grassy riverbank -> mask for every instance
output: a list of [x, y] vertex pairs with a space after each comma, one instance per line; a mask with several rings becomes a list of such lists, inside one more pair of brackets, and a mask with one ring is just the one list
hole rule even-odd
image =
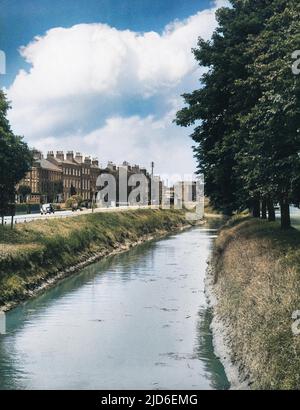
[[[183, 211], [167, 210], [152, 210], [148, 209], [113, 213], [97, 213], [72, 218], [43, 220], [17, 225], [13, 231], [6, 227], [0, 227], [0, 307], [27, 299], [37, 289], [53, 279], [61, 272], [75, 265], [88, 260], [92, 260], [129, 247], [152, 236], [158, 236], [178, 229], [187, 223]], [[72, 274], [72, 268], [67, 273]]]
[[232, 353], [232, 361], [237, 364], [242, 375], [248, 375], [251, 387], [257, 389], [300, 389], [300, 336], [295, 336], [292, 331], [292, 313], [300, 308], [300, 232], [294, 229], [285, 232], [281, 230], [278, 224], [245, 217], [237, 217], [228, 222], [221, 232], [216, 241], [213, 260], [214, 289], [218, 300], [215, 309], [216, 317], [222, 321], [227, 333], [226, 338]]

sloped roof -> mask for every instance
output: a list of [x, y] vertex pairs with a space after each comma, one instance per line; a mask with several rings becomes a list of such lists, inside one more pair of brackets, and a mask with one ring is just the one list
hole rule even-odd
[[41, 168], [49, 170], [58, 172], [62, 172], [61, 169], [54, 164], [49, 161], [45, 159], [41, 159], [41, 160], [34, 161], [39, 164]]

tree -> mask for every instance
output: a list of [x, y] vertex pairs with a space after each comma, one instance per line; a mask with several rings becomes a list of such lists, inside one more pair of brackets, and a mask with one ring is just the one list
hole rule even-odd
[[195, 57], [201, 66], [207, 67], [208, 71], [201, 78], [202, 88], [184, 96], [187, 106], [177, 113], [177, 124], [183, 126], [189, 126], [201, 121], [194, 131], [192, 137], [196, 144], [194, 148], [195, 156], [198, 162], [198, 173], [203, 173], [205, 177], [205, 190], [213, 205], [218, 209], [230, 215], [234, 210], [243, 208], [246, 202], [254, 203], [255, 198], [249, 199], [238, 172], [236, 154], [239, 150], [243, 142], [237, 132], [239, 128], [239, 118], [243, 113], [247, 113], [250, 107], [254, 105], [257, 98], [257, 91], [253, 89], [246, 90], [238, 83], [247, 77], [247, 66], [251, 63], [250, 56], [246, 53], [249, 35], [256, 36], [263, 30], [265, 21], [271, 14], [270, 7], [271, 1], [255, 0], [250, 1], [232, 0], [232, 8], [222, 8], [217, 11], [217, 18], [219, 26], [213, 35], [211, 41], [205, 41], [199, 38], [198, 47], [194, 52]]
[[68, 208], [77, 209], [81, 205], [83, 200], [81, 195], [75, 195], [68, 198], [68, 200], [66, 202], [66, 207]]
[[26, 200], [27, 196], [31, 194], [31, 187], [26, 185], [20, 185], [18, 188], [18, 194], [20, 195], [21, 199], [22, 202], [26, 202]]
[[207, 67], [208, 71], [201, 77], [202, 88], [184, 96], [187, 107], [178, 112], [176, 120], [178, 125], [187, 126], [200, 122], [191, 135], [196, 144], [194, 149], [198, 164], [198, 173], [204, 173], [206, 184], [206, 192], [215, 207], [230, 214], [234, 211], [249, 208], [253, 209], [253, 216], [259, 217], [261, 213], [265, 217], [267, 207], [270, 220], [275, 220], [274, 202], [279, 202], [281, 209], [281, 224], [284, 229], [290, 227], [289, 202], [300, 193], [299, 138], [299, 77], [292, 76], [292, 67], [291, 55], [299, 46], [300, 7], [296, 0], [231, 0], [232, 8], [222, 8], [216, 13], [219, 25], [210, 42], [199, 40], [198, 49], [193, 52], [200, 65]]
[[71, 184], [70, 191], [70, 196], [75, 196], [77, 193], [76, 188], [72, 185], [74, 184]]
[[0, 176], [0, 209], [2, 220], [5, 214], [8, 212], [10, 203], [15, 203], [16, 187], [17, 183], [21, 180], [30, 169], [32, 162], [32, 155], [27, 145], [22, 138], [13, 134], [7, 119], [7, 112], [10, 107], [4, 94], [3, 91], [0, 91], [0, 167], [1, 171]]
[[249, 68], [249, 75], [245, 82], [246, 87], [255, 82], [259, 84], [261, 95], [255, 105], [241, 120], [241, 128], [248, 137], [239, 153], [240, 171], [243, 175], [243, 180], [248, 189], [255, 188], [263, 198], [275, 200], [280, 203], [281, 213], [281, 225], [284, 230], [290, 227], [289, 203], [298, 195], [299, 201], [300, 149], [300, 137], [299, 133], [300, 117], [300, 87], [299, 77], [293, 75], [291, 68], [292, 64], [291, 56], [294, 50], [299, 47], [300, 7], [295, 0], [279, 0], [274, 2], [273, 14], [267, 22], [263, 31], [252, 42], [247, 51], [253, 61]]

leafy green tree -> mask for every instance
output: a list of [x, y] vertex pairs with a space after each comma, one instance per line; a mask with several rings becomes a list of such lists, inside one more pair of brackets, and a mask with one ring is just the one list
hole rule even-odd
[[26, 143], [22, 139], [22, 138], [13, 134], [7, 119], [7, 112], [10, 107], [4, 94], [3, 91], [0, 91], [0, 167], [1, 171], [0, 176], [0, 210], [3, 222], [3, 218], [10, 208], [9, 203], [15, 203], [16, 187], [17, 183], [21, 180], [30, 169], [32, 162], [32, 155]]
[[274, 2], [273, 14], [267, 22], [263, 31], [253, 41], [247, 52], [253, 62], [249, 67], [249, 75], [245, 82], [244, 86], [249, 87], [254, 83], [258, 84], [261, 91], [260, 97], [253, 108], [241, 118], [241, 128], [246, 136], [243, 146], [238, 155], [240, 165], [239, 170], [246, 187], [262, 197], [280, 203], [281, 213], [281, 224], [283, 229], [290, 228], [289, 204], [298, 195], [299, 202], [300, 148], [300, 137], [299, 133], [300, 117], [300, 80], [298, 76], [293, 75], [291, 68], [292, 64], [291, 54], [300, 46], [300, 5], [294, 0], [279, 0]]
[[240, 115], [248, 112], [249, 108], [254, 105], [258, 97], [256, 89], [247, 90], [238, 83], [248, 77], [247, 67], [251, 63], [250, 56], [246, 53], [249, 36], [256, 36], [263, 30], [265, 21], [271, 14], [270, 5], [272, 1], [254, 0], [250, 1], [232, 0], [232, 8], [222, 8], [217, 11], [217, 18], [219, 25], [210, 42], [199, 39], [198, 48], [194, 50], [195, 57], [201, 66], [207, 67], [207, 71], [201, 78], [201, 88], [190, 94], [185, 94], [184, 98], [187, 106], [177, 113], [177, 124], [183, 126], [193, 125], [200, 121], [191, 135], [196, 144], [194, 148], [195, 156], [198, 161], [198, 172], [204, 174], [206, 193], [215, 207], [230, 215], [233, 211], [244, 207], [245, 202], [249, 200], [238, 172], [236, 155], [243, 143], [237, 133]]
[[289, 204], [292, 199], [300, 201], [299, 130], [299, 77], [292, 75], [292, 53], [300, 47], [300, 20], [299, 5], [296, 0], [231, 0], [232, 8], [222, 8], [216, 13], [219, 25], [210, 42], [199, 40], [198, 49], [194, 50], [195, 57], [201, 66], [207, 67], [207, 72], [201, 77], [202, 87], [190, 94], [183, 95], [188, 106], [177, 113], [176, 122], [182, 126], [197, 125], [192, 136], [195, 143], [195, 155], [198, 161], [198, 172], [205, 174], [206, 192], [215, 207], [229, 214], [236, 210], [251, 208], [254, 216], [260, 216], [262, 204], [262, 215], [265, 219], [268, 208], [269, 220], [275, 220], [274, 202], [280, 202], [282, 228], [290, 227]]
[[70, 196], [75, 196], [77, 194], [77, 190], [76, 189], [73, 185], [74, 184], [71, 184], [70, 191]]
[[26, 185], [20, 185], [18, 188], [18, 193], [20, 196], [22, 201], [24, 202], [26, 201], [26, 197], [30, 194], [31, 194], [31, 187]]
[[68, 200], [66, 202], [66, 207], [68, 208], [77, 209], [81, 205], [83, 200], [81, 195], [75, 195], [68, 198]]

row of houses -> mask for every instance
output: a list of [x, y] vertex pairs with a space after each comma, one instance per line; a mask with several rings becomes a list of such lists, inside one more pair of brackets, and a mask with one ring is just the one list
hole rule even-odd
[[[95, 197], [99, 189], [97, 186], [97, 179], [102, 174], [109, 174], [114, 175], [118, 183], [120, 170], [126, 170], [126, 175], [129, 177], [134, 174], [144, 174], [149, 180], [152, 178], [160, 178], [151, 176], [145, 168], [125, 162], [119, 167], [110, 161], [105, 168], [100, 166], [98, 159], [84, 156], [81, 153], [70, 151], [65, 154], [62, 150], [55, 153], [50, 150], [45, 158], [41, 151], [33, 150], [34, 163], [31, 169], [18, 185], [17, 190], [19, 193], [18, 200], [24, 199], [21, 194], [23, 188], [28, 188], [28, 192], [26, 196], [26, 202], [33, 203], [41, 203], [50, 202], [59, 203], [66, 202], [70, 196], [77, 194], [81, 196], [84, 201], [91, 202]], [[162, 189], [161, 182], [159, 182], [161, 191]], [[115, 201], [118, 202], [118, 196]], [[119, 192], [118, 186], [117, 191]]]
[[[180, 207], [184, 203], [196, 201], [196, 181], [189, 184], [185, 182], [178, 182], [172, 187], [165, 186], [159, 176], [153, 176], [153, 167], [150, 175], [145, 168], [138, 165], [131, 165], [126, 161], [118, 166], [110, 161], [105, 168], [100, 165], [98, 159], [84, 156], [80, 153], [57, 151], [56, 153], [49, 151], [45, 157], [41, 151], [33, 150], [34, 163], [31, 169], [17, 187], [18, 197], [18, 202], [25, 202], [33, 204], [48, 203], [65, 203], [72, 195], [80, 195], [87, 204], [93, 202], [101, 189], [97, 184], [98, 177], [108, 175], [114, 177], [115, 185], [115, 196], [107, 200], [103, 197], [104, 203], [109, 206], [131, 204], [131, 194], [139, 183], [133, 185], [129, 183], [131, 176], [138, 176], [146, 182], [146, 189], [140, 194], [139, 203], [157, 205], [165, 202]], [[102, 188], [106, 183], [102, 183]]]

